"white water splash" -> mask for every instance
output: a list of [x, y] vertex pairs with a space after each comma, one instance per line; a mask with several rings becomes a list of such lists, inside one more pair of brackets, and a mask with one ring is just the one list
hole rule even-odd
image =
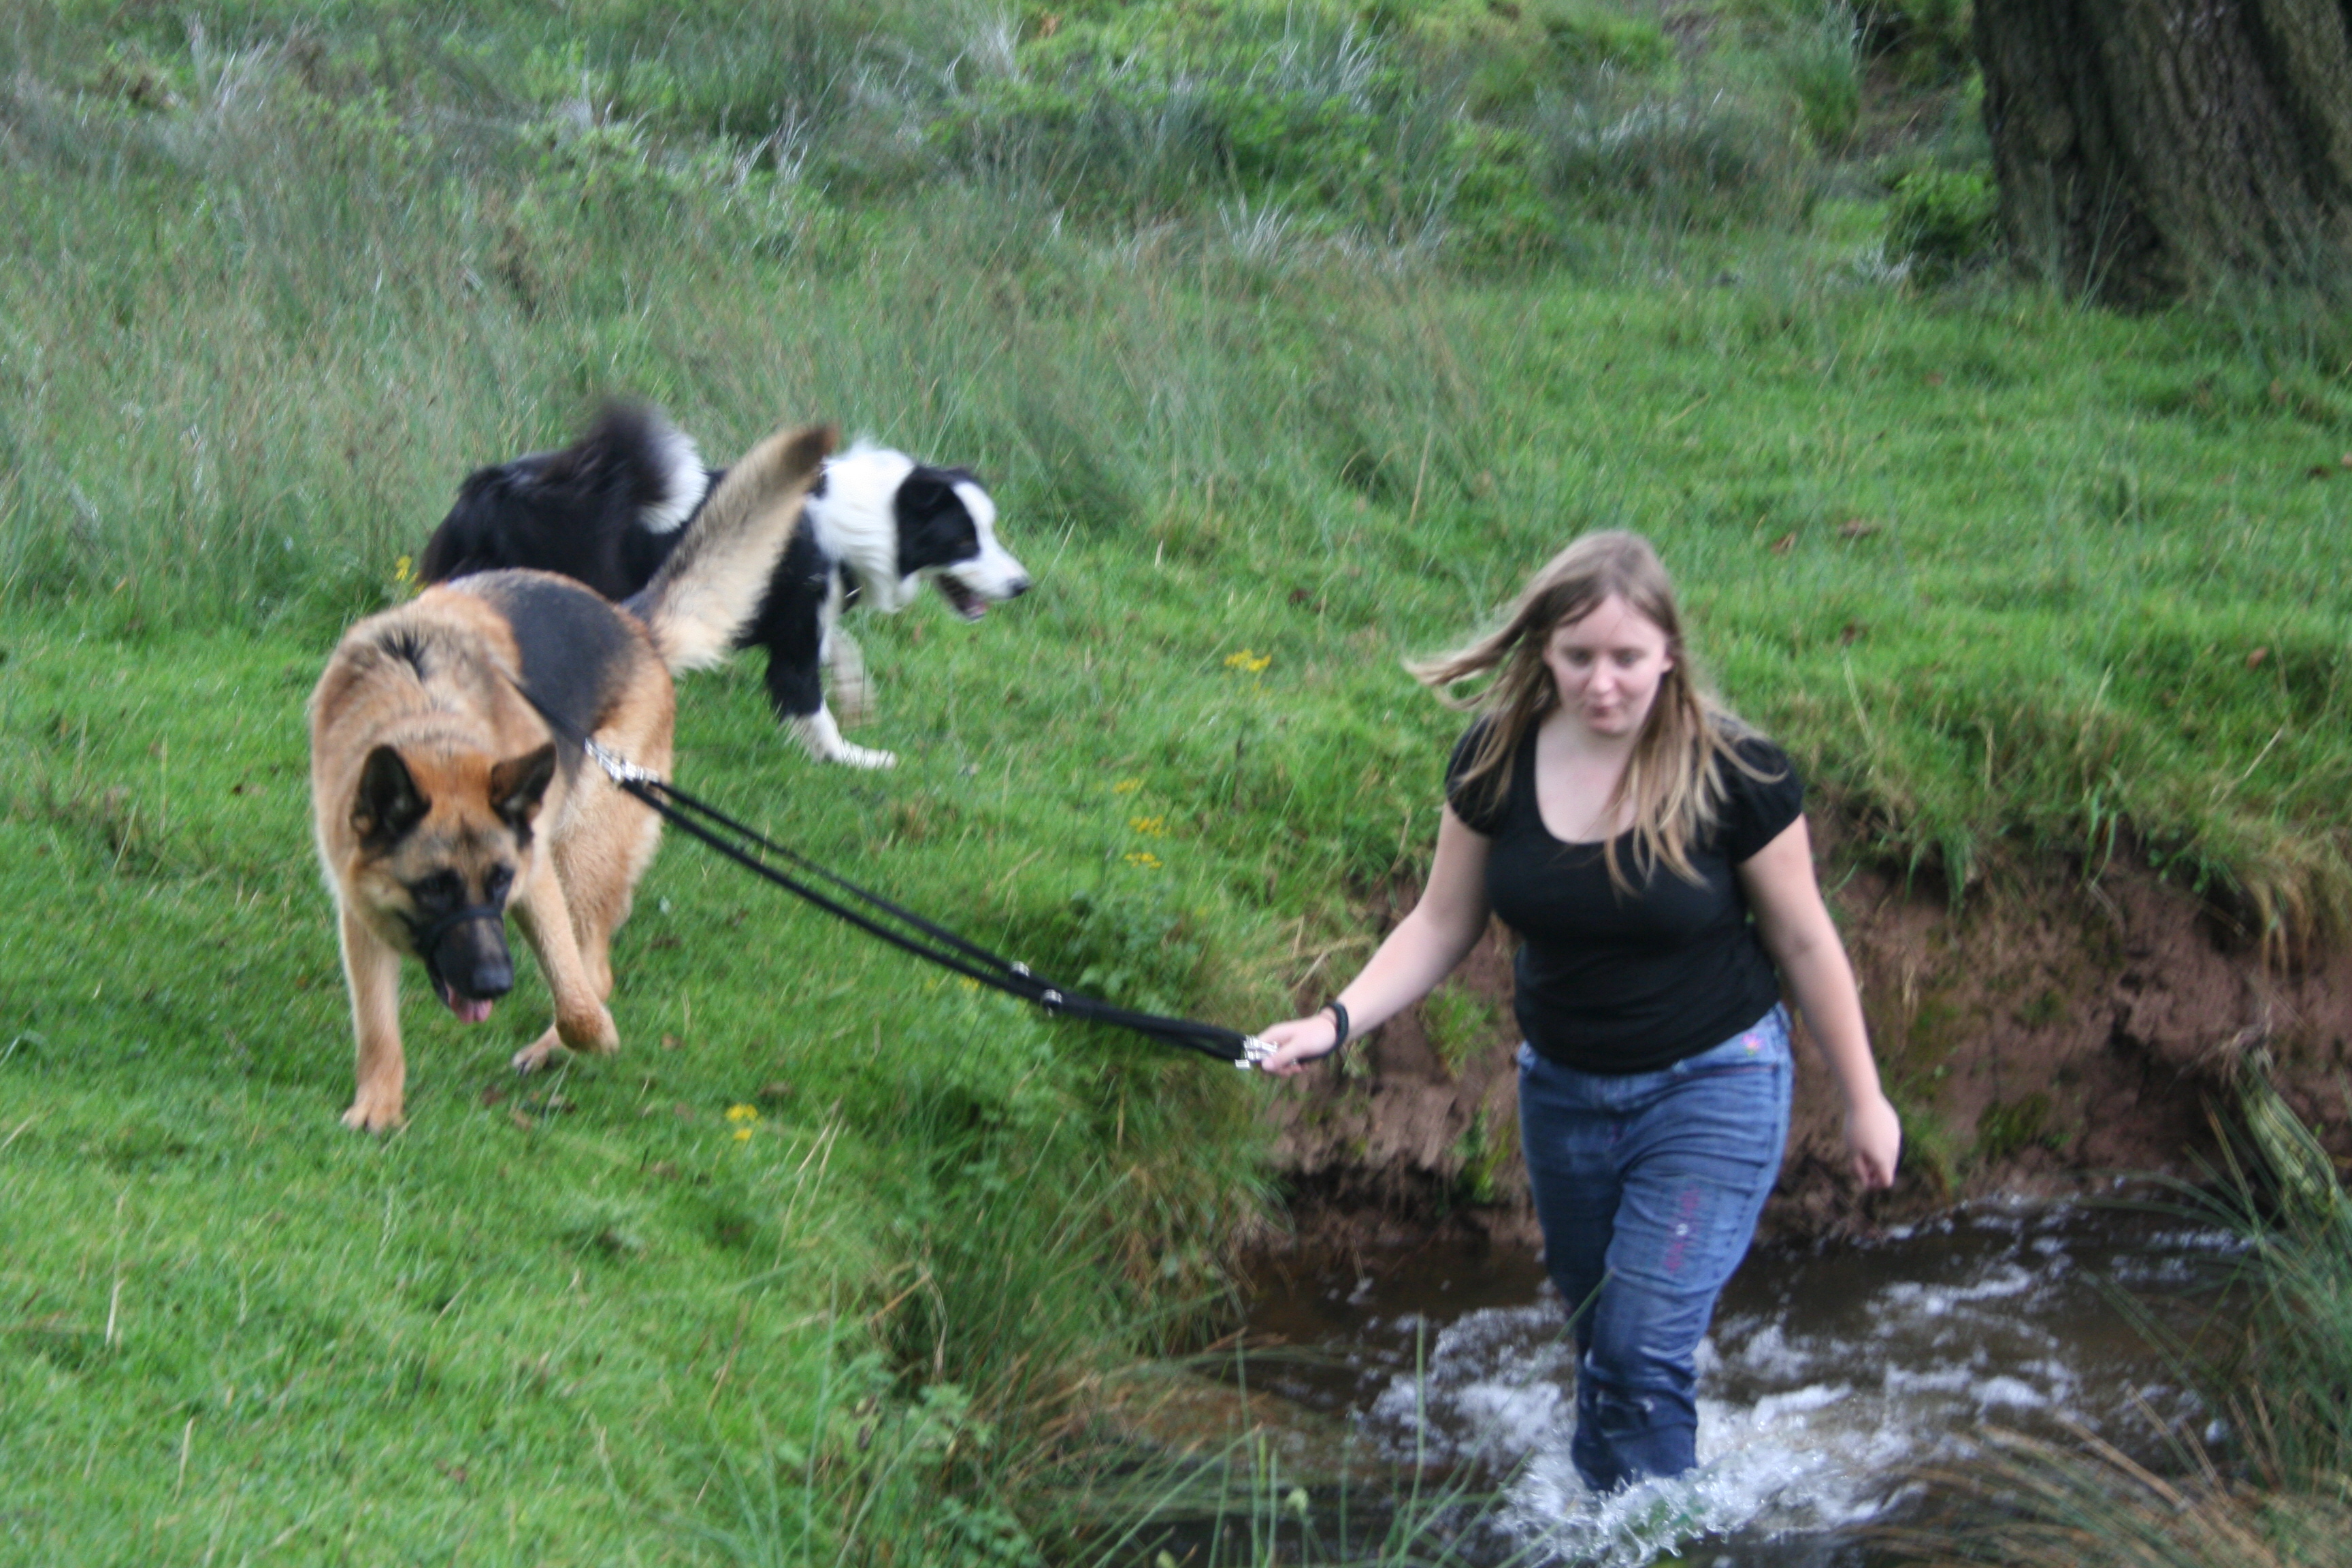
[[2060, 1209], [2035, 1215], [1979, 1215], [1947, 1228], [1918, 1277], [1816, 1281], [1770, 1302], [1723, 1310], [1700, 1354], [1698, 1471], [1594, 1498], [1567, 1458], [1573, 1425], [1573, 1360], [1556, 1300], [1472, 1311], [1446, 1321], [1410, 1317], [1368, 1325], [1368, 1332], [1419, 1345], [1417, 1370], [1397, 1370], [1360, 1411], [1361, 1426], [1392, 1460], [1426, 1465], [1476, 1461], [1512, 1477], [1492, 1527], [1513, 1545], [1565, 1563], [1630, 1568], [1705, 1536], [1765, 1541], [1834, 1532], [1885, 1517], [1906, 1494], [1906, 1473], [1920, 1464], [1973, 1453], [1982, 1426], [2056, 1431], [2061, 1424], [2147, 1437], [2144, 1412], [2174, 1423], [2198, 1415], [2194, 1395], [2153, 1379], [2161, 1361], [2126, 1340], [2114, 1289], [2188, 1277], [2195, 1258], [2229, 1245], [2213, 1232], [2179, 1231], [2117, 1251], [2069, 1229], [2080, 1216]]

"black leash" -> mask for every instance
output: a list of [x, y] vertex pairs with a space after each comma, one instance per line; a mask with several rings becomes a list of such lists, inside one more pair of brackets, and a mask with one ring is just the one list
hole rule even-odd
[[[517, 681], [516, 688], [559, 737], [577, 746], [619, 787], [680, 830], [762, 879], [905, 952], [990, 988], [1036, 1005], [1052, 1015], [1124, 1028], [1171, 1046], [1202, 1052], [1246, 1070], [1260, 1064], [1273, 1049], [1265, 1041], [1219, 1026], [1130, 1010], [1055, 985], [1029, 970], [833, 872], [613, 752], [551, 713]], [[865, 912], [780, 870], [762, 857], [774, 857], [827, 884], [874, 914]]]

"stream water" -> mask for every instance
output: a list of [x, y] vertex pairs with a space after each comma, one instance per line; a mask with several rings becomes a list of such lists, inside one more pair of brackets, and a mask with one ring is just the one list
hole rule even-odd
[[2187, 1332], [2200, 1321], [2235, 1249], [2228, 1233], [2148, 1208], [2073, 1205], [1975, 1208], [1864, 1245], [1808, 1249], [1759, 1248], [1727, 1289], [1702, 1356], [1700, 1472], [1596, 1500], [1582, 1488], [1566, 1457], [1573, 1416], [1573, 1353], [1563, 1343], [1564, 1312], [1533, 1257], [1428, 1251], [1356, 1272], [1306, 1272], [1260, 1297], [1252, 1332], [1292, 1348], [1250, 1357], [1252, 1384], [1351, 1429], [1355, 1444], [1391, 1465], [1478, 1475], [1493, 1491], [1471, 1560], [1633, 1565], [1670, 1552], [1709, 1568], [1853, 1568], [1879, 1562], [1873, 1530], [1903, 1520], [1918, 1497], [1908, 1478], [1921, 1465], [1966, 1458], [1992, 1426], [2066, 1441], [2074, 1426], [2168, 1468], [2164, 1426], [2210, 1438], [2219, 1431], [2143, 1327]]

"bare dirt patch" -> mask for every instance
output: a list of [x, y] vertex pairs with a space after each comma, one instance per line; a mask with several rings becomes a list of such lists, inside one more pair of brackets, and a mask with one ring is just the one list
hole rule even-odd
[[[1834, 821], [1821, 828], [1832, 903], [1858, 970], [1881, 1071], [1906, 1125], [1904, 1166], [1895, 1190], [1862, 1198], [1844, 1172], [1839, 1109], [1827, 1073], [1803, 1042], [1794, 1123], [1782, 1174], [1764, 1217], [1765, 1235], [1789, 1238], [1864, 1233], [1987, 1195], [2057, 1196], [2099, 1191], [2125, 1176], [2202, 1177], [2215, 1146], [2214, 1117], [2229, 1115], [2228, 1076], [2245, 1047], [2268, 1045], [2287, 1101], [2338, 1152], [2352, 1149], [2346, 1060], [2352, 1032], [2352, 953], [2318, 954], [2287, 970], [2266, 963], [2225, 913], [2137, 864], [2114, 863], [2095, 878], [2059, 864], [2011, 869], [1972, 890], [1957, 912], [1939, 880], [1843, 861]], [[1356, 1047], [1349, 1068], [1313, 1074], [1279, 1100], [1278, 1163], [1292, 1194], [1293, 1244], [1306, 1249], [1384, 1249], [1464, 1234], [1528, 1246], [1538, 1240], [1518, 1153], [1509, 992], [1510, 936], [1497, 927], [1454, 981], [1466, 994], [1419, 1007]], [[1367, 912], [1383, 935], [1411, 907], [1415, 889], [1400, 886]]]

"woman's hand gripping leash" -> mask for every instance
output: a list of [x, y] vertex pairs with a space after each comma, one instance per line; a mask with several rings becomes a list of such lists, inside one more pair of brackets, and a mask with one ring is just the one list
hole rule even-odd
[[1290, 1020], [1269, 1026], [1261, 1034], [1248, 1037], [1245, 1047], [1250, 1054], [1246, 1063], [1274, 1076], [1287, 1078], [1300, 1075], [1309, 1064], [1336, 1053], [1349, 1036], [1347, 1008], [1334, 1000], [1308, 1017]]

